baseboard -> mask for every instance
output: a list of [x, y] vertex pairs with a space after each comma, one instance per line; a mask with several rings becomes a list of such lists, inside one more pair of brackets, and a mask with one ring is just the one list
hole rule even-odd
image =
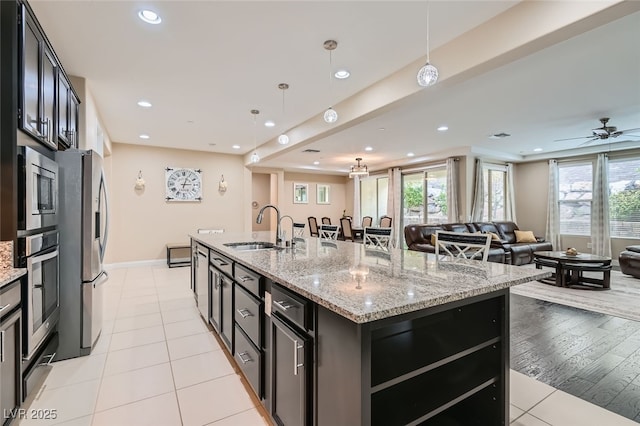
[[150, 266], [162, 266], [162, 265], [166, 266], [166, 260], [162, 259], [155, 259], [153, 260], [146, 260], [126, 262], [122, 262], [107, 264], [103, 264], [106, 270], [118, 269], [131, 267]]

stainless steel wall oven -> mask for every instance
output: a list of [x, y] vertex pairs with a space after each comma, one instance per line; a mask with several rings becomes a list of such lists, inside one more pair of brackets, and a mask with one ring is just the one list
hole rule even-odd
[[26, 361], [30, 359], [42, 343], [54, 329], [59, 320], [60, 308], [59, 265], [58, 230], [50, 230], [42, 233], [18, 238], [21, 266], [26, 267], [28, 272], [28, 283], [23, 306], [23, 317], [26, 318], [25, 325], [24, 346], [23, 351]]
[[38, 230], [56, 227], [58, 223], [57, 215], [58, 199], [58, 166], [56, 162], [27, 146], [20, 146], [18, 152], [18, 235], [25, 235]]

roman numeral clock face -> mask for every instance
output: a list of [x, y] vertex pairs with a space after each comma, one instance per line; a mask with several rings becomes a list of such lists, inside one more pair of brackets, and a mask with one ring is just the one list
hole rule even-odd
[[202, 201], [202, 182], [200, 169], [174, 168], [167, 167], [165, 170], [166, 190], [166, 201]]

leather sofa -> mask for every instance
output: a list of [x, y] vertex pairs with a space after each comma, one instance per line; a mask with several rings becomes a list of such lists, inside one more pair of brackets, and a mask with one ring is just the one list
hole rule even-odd
[[429, 224], [407, 225], [404, 229], [405, 242], [410, 250], [434, 253], [436, 248], [431, 243], [431, 235], [440, 230], [456, 232], [480, 232], [485, 233], [490, 232], [498, 236], [499, 240], [492, 240], [488, 260], [494, 262], [521, 265], [533, 262], [533, 251], [553, 250], [551, 243], [547, 242], [542, 238], [536, 236], [536, 242], [518, 243], [516, 239], [515, 231], [520, 229], [515, 223], [510, 221], [502, 221], [500, 222], [485, 222], [463, 223], [443, 224], [437, 225]]
[[619, 255], [619, 263], [621, 272], [625, 274], [630, 275], [636, 278], [640, 278], [640, 245], [627, 246], [625, 251], [622, 251]]

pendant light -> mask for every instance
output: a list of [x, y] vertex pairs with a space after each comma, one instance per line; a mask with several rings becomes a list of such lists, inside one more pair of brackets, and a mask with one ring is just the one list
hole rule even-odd
[[[283, 121], [284, 123], [285, 103], [285, 92], [289, 87], [290, 86], [286, 83], [279, 83], [278, 88], [282, 90], [282, 111]], [[278, 139], [277, 139], [279, 144], [284, 145], [288, 144], [289, 142], [289, 138], [283, 131], [283, 133], [279, 135]]]
[[[337, 41], [333, 40], [326, 40], [323, 45], [325, 50], [329, 51], [329, 83], [330, 81], [329, 88], [331, 89], [331, 85], [332, 81], [332, 72], [331, 68], [332, 64], [332, 51], [337, 48]], [[338, 120], [338, 115], [336, 111], [329, 107], [324, 113], [323, 117], [325, 122], [330, 123], [334, 123]], [[330, 89], [329, 92], [331, 93]]]
[[357, 161], [357, 165], [352, 165], [351, 168], [349, 175], [350, 178], [357, 177], [355, 176], [364, 177], [369, 176], [368, 168], [367, 165], [361, 165], [362, 158], [356, 158], [355, 160]]
[[259, 110], [253, 109], [250, 111], [252, 115], [253, 113], [254, 121], [254, 151], [251, 156], [250, 159], [251, 163], [257, 163], [260, 161], [260, 157], [257, 152], [257, 124], [256, 126], [257, 115], [260, 113]]
[[430, 64], [429, 59], [429, 4], [427, 1], [427, 39], [426, 37], [427, 45], [427, 59], [426, 63], [418, 72], [417, 77], [417, 81], [419, 85], [423, 87], [427, 87], [435, 84], [438, 78], [438, 71], [436, 67]]

